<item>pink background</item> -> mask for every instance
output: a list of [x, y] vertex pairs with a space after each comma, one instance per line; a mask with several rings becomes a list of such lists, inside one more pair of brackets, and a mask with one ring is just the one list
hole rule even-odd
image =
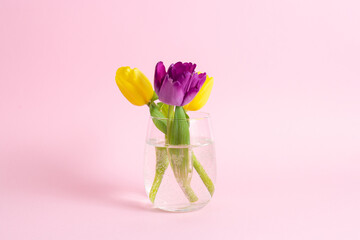
[[[278, 0], [164, 1], [82, 1], [78, 0], [52, 1], [38, 0], [32, 1], [0, 0], [0, 239], [62, 239], [241, 239], [360, 239], [360, 3], [355, 0]], [[151, 209], [143, 188], [142, 161], [148, 111], [145, 107], [132, 107], [117, 89], [114, 78], [117, 67], [127, 65], [140, 68], [152, 81], [155, 63], [162, 59], [167, 65], [178, 60], [197, 62], [199, 71], [205, 71], [216, 79], [211, 98], [203, 110], [211, 113], [217, 146], [218, 179], [216, 193], [211, 203], [202, 210], [184, 214], [165, 213]]]

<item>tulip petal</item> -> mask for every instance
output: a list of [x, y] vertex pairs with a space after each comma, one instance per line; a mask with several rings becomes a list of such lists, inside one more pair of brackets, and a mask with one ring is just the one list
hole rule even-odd
[[183, 87], [184, 88], [184, 92], [186, 92], [188, 89], [191, 83], [192, 74], [189, 72], [185, 72], [181, 74], [176, 80], [177, 81], [179, 81]]
[[206, 79], [206, 73], [200, 73], [202, 74], [194, 73], [193, 73], [189, 82], [189, 84], [186, 90], [186, 92], [189, 91], [194, 88], [198, 89], [198, 92], [201, 88]]
[[159, 100], [166, 104], [171, 105], [181, 106], [182, 101], [184, 96], [184, 92], [182, 84], [178, 81], [173, 82], [169, 77], [169, 75], [166, 75], [163, 81], [163, 83], [160, 90], [158, 94], [159, 98]]
[[197, 75], [198, 80], [199, 78], [200, 87], [201, 89], [201, 87], [204, 83], [206, 81], [207, 75], [206, 73], [199, 73], [201, 74], [196, 73]]
[[213, 77], [208, 77], [208, 75], [205, 82], [198, 93], [190, 103], [184, 106], [184, 109], [190, 111], [196, 111], [200, 109], [205, 105], [209, 98], [214, 82], [214, 81]]
[[172, 79], [177, 79], [181, 77], [183, 73], [188, 72], [193, 73], [194, 69], [196, 68], [196, 64], [188, 63], [176, 62], [178, 63], [173, 64], [169, 70], [168, 72], [171, 72], [171, 75], [170, 75]]
[[187, 93], [184, 98], [182, 104], [181, 102], [181, 106], [186, 105], [192, 101], [195, 96], [196, 96], [199, 91], [199, 90], [194, 88], [189, 91]]
[[140, 106], [142, 102], [141, 101], [139, 102], [136, 95], [131, 89], [132, 89], [132, 85], [128, 82], [129, 76], [131, 72], [131, 68], [129, 67], [122, 67], [117, 70], [115, 78], [117, 84], [120, 90], [127, 100], [133, 104], [136, 105]]
[[182, 103], [182, 105], [186, 105], [186, 104], [190, 103], [200, 90], [206, 79], [206, 73], [202, 73], [200, 74], [194, 73], [191, 78], [188, 89], [184, 92], [186, 92], [186, 94]]
[[194, 72], [197, 65], [195, 64], [190, 63], [191, 67], [189, 70], [190, 72]]
[[147, 77], [138, 69], [136, 68], [134, 68], [132, 72], [134, 77], [133, 76], [133, 80], [136, 85], [136, 89], [139, 93], [145, 104], [149, 102], [153, 96], [153, 92], [154, 92], [151, 84]]
[[146, 77], [140, 70], [136, 69], [132, 69], [129, 67], [122, 67], [117, 70], [115, 78], [117, 84], [120, 90], [125, 97], [130, 102], [135, 105], [140, 106], [147, 104], [151, 99], [153, 95], [153, 89], [150, 82]]
[[172, 72], [173, 70], [172, 69], [174, 65], [175, 64], [171, 64], [168, 69], [167, 74], [171, 77], [169, 78], [173, 78]]
[[196, 64], [194, 64], [190, 62], [186, 62], [182, 64], [185, 66], [186, 71], [193, 73], [196, 67]]
[[182, 106], [187, 104], [193, 100], [193, 99], [200, 90], [206, 79], [206, 73], [199, 74], [195, 72], [196, 64], [189, 62], [179, 62], [170, 65], [167, 72], [165, 74], [165, 67], [162, 62], [158, 62], [155, 71], [155, 77], [154, 81], [155, 91], [159, 97], [159, 100], [167, 104], [171, 105]]
[[166, 74], [166, 70], [164, 65], [162, 61], [158, 62], [155, 69], [154, 84], [155, 92], [159, 92], [160, 89], [164, 78]]

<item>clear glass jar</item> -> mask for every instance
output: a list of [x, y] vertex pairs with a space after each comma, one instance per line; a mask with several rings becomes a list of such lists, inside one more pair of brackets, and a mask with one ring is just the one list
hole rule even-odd
[[146, 141], [144, 165], [144, 181], [146, 191], [155, 208], [170, 211], [183, 212], [196, 210], [205, 206], [210, 200], [214, 192], [214, 186], [216, 178], [216, 167], [214, 141], [211, 126], [209, 114], [196, 112], [192, 112], [188, 119], [182, 119], [176, 121], [186, 121], [189, 127], [190, 139], [190, 144], [172, 145], [167, 140], [167, 135], [160, 131], [158, 127], [153, 123], [168, 123], [168, 118], [160, 118], [150, 117], [148, 127]]

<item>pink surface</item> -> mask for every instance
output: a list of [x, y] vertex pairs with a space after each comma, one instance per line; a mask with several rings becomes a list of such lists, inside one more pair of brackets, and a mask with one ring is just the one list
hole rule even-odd
[[[1, 0], [0, 6], [0, 239], [62, 239], [277, 239], [360, 239], [360, 31], [360, 5], [357, 0], [253, 1], [147, 1], [19, 1]], [[216, 79], [212, 95], [203, 110], [212, 114], [217, 147], [218, 179], [215, 196], [210, 204], [200, 211], [183, 214], [166, 213], [152, 210], [145, 194], [142, 177], [143, 151], [148, 112], [146, 108], [131, 106], [117, 89], [114, 78], [116, 69], [124, 64], [139, 68], [152, 79], [155, 63], [161, 59], [167, 64], [180, 60], [198, 62], [198, 70], [207, 72]]]

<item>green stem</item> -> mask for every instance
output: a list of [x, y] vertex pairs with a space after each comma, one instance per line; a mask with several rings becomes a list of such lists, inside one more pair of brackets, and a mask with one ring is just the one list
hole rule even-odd
[[195, 202], [199, 199], [198, 198], [191, 187], [190, 184], [186, 184], [181, 187], [187, 198], [190, 202]]
[[[150, 201], [154, 202], [157, 193], [163, 178], [163, 176], [169, 164], [169, 161], [166, 153], [164, 158], [157, 153], [163, 151], [167, 148], [165, 148], [156, 147], [156, 171], [154, 180], [149, 195]], [[203, 182], [206, 187], [212, 196], [214, 192], [214, 185], [212, 181], [201, 164], [197, 159], [194, 153], [192, 152], [193, 165]], [[166, 133], [170, 131], [171, 121], [174, 115], [174, 106], [169, 106], [168, 117], [167, 121], [168, 122], [164, 121], [164, 125], [158, 122], [154, 122], [159, 129], [165, 133], [166, 144], [168, 145], [168, 137]], [[184, 185], [180, 185], [185, 194], [191, 203], [197, 200], [197, 198], [195, 194], [189, 185], [188, 186]], [[152, 116], [159, 117], [163, 116], [156, 108], [156, 104], [152, 103], [153, 106], [149, 104], [150, 110]]]
[[170, 105], [169, 104], [168, 110], [167, 125], [167, 133], [166, 144], [169, 144], [169, 137], [171, 130], [171, 126], [174, 116], [174, 106]]
[[167, 152], [166, 148], [162, 147], [156, 147], [156, 168], [155, 177], [149, 194], [149, 198], [154, 204], [155, 198], [163, 178], [165, 172], [169, 164], [169, 162], [167, 156]]
[[208, 190], [211, 196], [213, 196], [214, 190], [214, 185], [212, 181], [208, 175], [207, 174], [205, 170], [197, 159], [194, 153], [192, 151], [193, 165], [194, 167], [197, 172]]
[[[191, 163], [191, 158], [189, 155], [189, 148], [174, 148], [168, 147], [168, 153], [170, 164], [173, 170], [176, 179], [179, 185], [183, 191], [185, 195], [190, 202], [196, 202], [198, 198], [192, 189], [190, 185], [192, 171], [193, 167]], [[189, 128], [188, 124], [186, 120], [185, 113], [182, 107], [177, 107], [174, 113], [174, 106], [169, 105], [168, 113], [167, 126], [167, 146], [176, 145], [182, 145], [189, 146], [190, 142]]]

